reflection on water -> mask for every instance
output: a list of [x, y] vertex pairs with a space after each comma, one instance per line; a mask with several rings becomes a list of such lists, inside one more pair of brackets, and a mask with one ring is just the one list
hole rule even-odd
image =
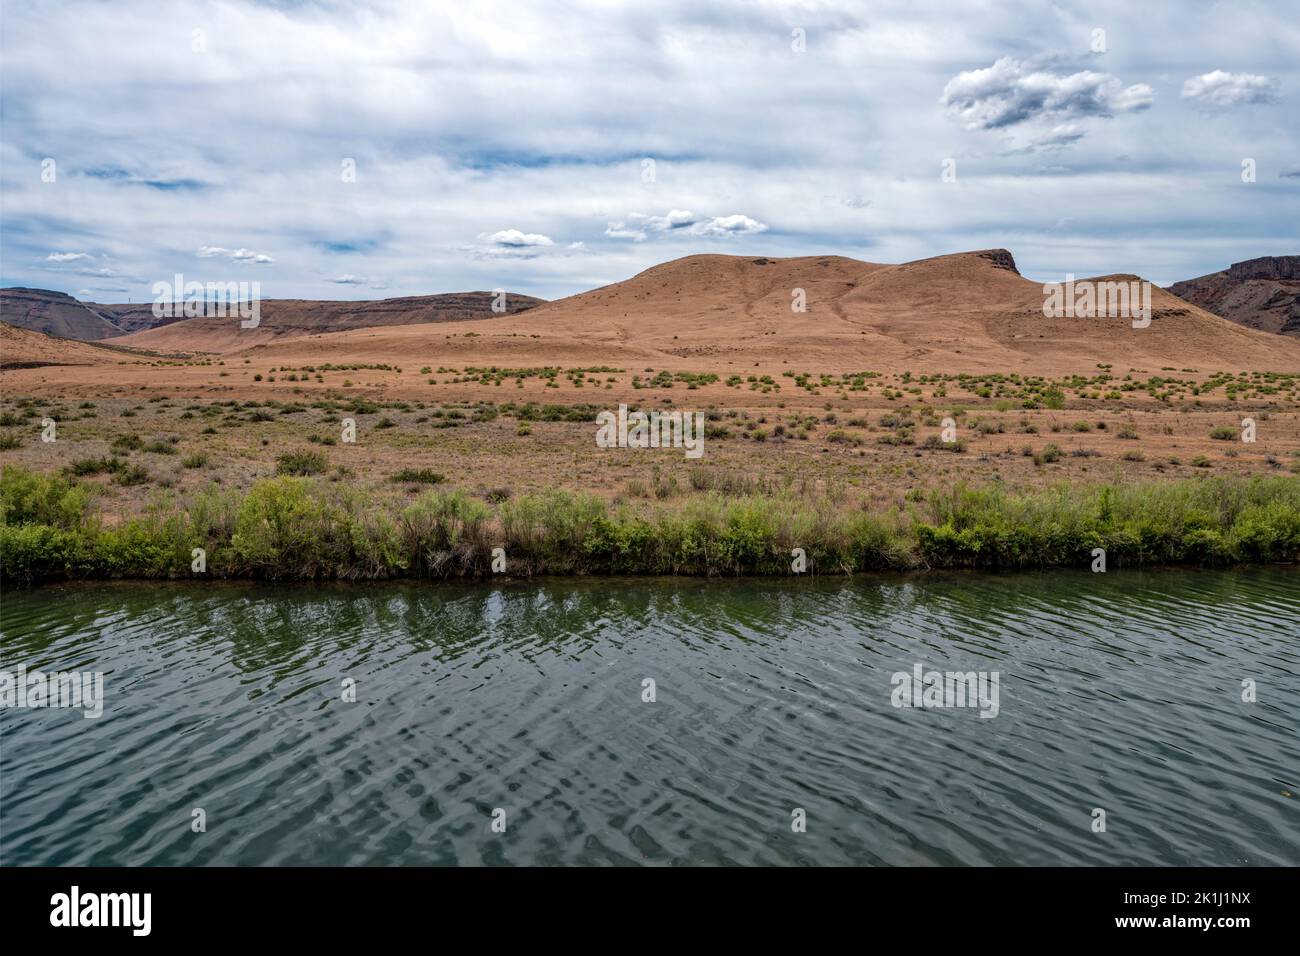
[[[104, 671], [106, 704], [98, 721], [68, 710], [0, 710], [0, 863], [21, 864], [550, 864], [554, 863], [1071, 864], [1295, 864], [1300, 862], [1300, 573], [1259, 568], [1232, 572], [1161, 571], [1108, 574], [945, 575], [821, 581], [563, 580], [495, 586], [446, 584], [314, 587], [99, 585], [6, 592], [0, 612], [3, 669]], [[890, 704], [892, 673], [924, 669], [999, 672], [1000, 708], [993, 720], [972, 709], [897, 709]], [[1106, 810], [1107, 832], [1092, 833], [1093, 808]], [[806, 810], [807, 832], [791, 832], [793, 809]], [[206, 811], [207, 832], [191, 832], [193, 809]], [[1258, 702], [1242, 702], [1242, 680], [1255, 680]], [[495, 808], [505, 810], [506, 833], [489, 828]], [[356, 703], [343, 700], [345, 680], [355, 681]], [[646, 679], [654, 681], [655, 702], [642, 701]]]

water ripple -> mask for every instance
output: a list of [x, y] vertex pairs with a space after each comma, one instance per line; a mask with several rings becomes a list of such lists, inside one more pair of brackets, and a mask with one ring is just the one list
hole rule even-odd
[[[1296, 865], [1299, 859], [1300, 574], [1283, 568], [1227, 572], [1154, 571], [1113, 574], [946, 575], [795, 581], [551, 581], [494, 586], [422, 585], [294, 587], [97, 585], [5, 593], [0, 614], [3, 669], [100, 671], [107, 676], [103, 719], [59, 709], [0, 710], [0, 863], [23, 864], [467, 864]], [[973, 710], [891, 707], [891, 674], [923, 669], [1000, 673], [999, 715], [987, 720]], [[190, 829], [196, 807], [206, 812], [207, 832]], [[1106, 832], [1092, 832], [1094, 809], [1106, 811]], [[805, 811], [806, 833], [792, 830], [793, 811]], [[506, 832], [490, 829], [495, 810], [505, 811]], [[1243, 681], [1254, 681], [1257, 701], [1242, 701]]]

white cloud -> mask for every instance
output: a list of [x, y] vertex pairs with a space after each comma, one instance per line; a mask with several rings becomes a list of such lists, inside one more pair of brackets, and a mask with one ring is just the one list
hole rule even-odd
[[652, 235], [679, 235], [695, 237], [718, 237], [756, 234], [767, 230], [768, 226], [748, 216], [738, 214], [711, 218], [702, 218], [689, 211], [674, 209], [661, 216], [632, 213], [623, 221], [608, 222], [604, 235], [614, 238], [643, 241]]
[[367, 283], [367, 278], [363, 276], [358, 276], [350, 274], [344, 274], [332, 280], [335, 284], [354, 285], [363, 285]]
[[527, 233], [511, 228], [490, 234], [485, 238], [490, 242], [496, 245], [508, 248], [519, 248], [551, 246], [554, 241], [543, 234]]
[[89, 254], [78, 252], [52, 252], [46, 257], [46, 261], [55, 262], [68, 262], [80, 260], [88, 260], [92, 258]]
[[1225, 107], [1243, 104], [1257, 104], [1273, 102], [1277, 99], [1280, 85], [1277, 80], [1265, 76], [1246, 73], [1232, 73], [1216, 69], [1210, 72], [1186, 80], [1183, 85], [1182, 97], [1219, 107]]
[[940, 101], [952, 117], [969, 130], [1004, 128], [1034, 120], [1067, 120], [1088, 117], [1110, 117], [1115, 114], [1144, 110], [1152, 105], [1154, 94], [1151, 87], [1141, 83], [1124, 86], [1119, 79], [1109, 74], [1085, 70], [1069, 74], [1058, 74], [1037, 68], [1031, 62], [1002, 57], [990, 67], [960, 72], [945, 85]]
[[224, 257], [237, 262], [251, 262], [257, 264], [273, 264], [276, 260], [270, 256], [243, 248], [232, 250], [223, 247], [203, 246], [198, 251], [197, 255], [204, 258], [217, 257]]

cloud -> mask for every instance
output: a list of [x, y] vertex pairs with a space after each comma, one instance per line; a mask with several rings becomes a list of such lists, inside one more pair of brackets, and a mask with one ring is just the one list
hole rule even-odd
[[[4, 195], [2, 284], [130, 289], [120, 300], [149, 301], [152, 282], [201, 266], [255, 273], [267, 297], [314, 298], [361, 294], [383, 275], [392, 296], [502, 287], [551, 299], [626, 278], [671, 256], [749, 242], [779, 257], [835, 252], [883, 263], [1010, 244], [1026, 275], [1134, 273], [1192, 277], [1289, 246], [1300, 214], [1298, 178], [1276, 178], [1278, 168], [1300, 162], [1300, 126], [1286, 119], [1300, 69], [1292, 50], [1295, 25], [1280, 8], [1255, 10], [1249, 32], [1230, 4], [1200, 4], [1194, 17], [1172, 5], [1056, 0], [1050, 4], [808, 3], [804, 0], [644, 5], [571, 0], [569, 18], [509, 0], [345, 3], [183, 0], [68, 0], [59, 4], [5, 4], [0, 50], [4, 68], [4, 135], [0, 139], [0, 193]], [[1222, 65], [1279, 80], [1279, 101], [1234, 110], [1232, 142], [1246, 142], [1275, 188], [1266, 202], [1242, 203], [1239, 179], [1221, 172], [1241, 157], [1208, 153], [1198, 101], [1178, 97], [1183, 79]], [[553, 245], [506, 245], [487, 237], [510, 229], [551, 238]], [[1105, 22], [1111, 49], [1103, 58], [1087, 55], [1089, 29]], [[950, 155], [959, 161], [961, 185], [940, 188], [936, 166]], [[1054, 43], [1071, 43], [1078, 56], [1049, 60], [1035, 53]], [[197, 57], [186, 41], [197, 24], [208, 30], [208, 50]], [[793, 25], [807, 28], [808, 53], [789, 49]], [[44, 157], [57, 158], [57, 183], [35, 174]], [[77, 270], [111, 266], [117, 277], [82, 279]], [[49, 261], [47, 255], [91, 250], [92, 260]], [[344, 273], [370, 278], [364, 287], [336, 283]], [[642, 159], [655, 158], [655, 182], [643, 180]], [[343, 159], [355, 159], [355, 181], [340, 178]], [[456, 37], [431, 56], [429, 38]], [[411, 89], [444, 91], [439, 97], [402, 95]], [[962, 120], [994, 132], [963, 133]]]
[[1182, 90], [1182, 97], [1218, 107], [1227, 107], [1245, 104], [1262, 104], [1276, 101], [1280, 85], [1278, 81], [1265, 76], [1246, 73], [1230, 73], [1219, 69], [1185, 80]]
[[203, 258], [218, 257], [224, 257], [236, 262], [251, 262], [257, 264], [273, 264], [277, 260], [267, 255], [243, 248], [232, 250], [223, 247], [207, 246], [201, 246], [196, 255]]
[[532, 233], [525, 233], [517, 229], [512, 228], [499, 231], [486, 236], [487, 240], [495, 245], [513, 249], [533, 247], [543, 247], [553, 245], [553, 240], [545, 235]]
[[335, 284], [354, 285], [363, 285], [367, 283], [367, 278], [363, 276], [358, 276], [350, 274], [345, 274], [332, 280]]
[[1030, 62], [1003, 57], [987, 68], [960, 72], [946, 83], [940, 100], [952, 117], [967, 129], [1001, 129], [1034, 120], [1075, 120], [1087, 117], [1110, 117], [1118, 113], [1136, 112], [1151, 107], [1154, 97], [1151, 87], [1141, 83], [1125, 86], [1113, 75], [1085, 70], [1066, 75], [1035, 68]]
[[46, 261], [55, 262], [68, 262], [80, 260], [88, 260], [92, 258], [89, 254], [78, 252], [52, 252], [46, 257]]
[[1049, 131], [1031, 141], [1031, 147], [1041, 149], [1056, 149], [1068, 147], [1073, 145], [1083, 138], [1084, 132], [1077, 124], [1069, 123], [1055, 126]]
[[1280, 178], [1300, 178], [1300, 164], [1284, 167], [1279, 171], [1278, 176]]
[[767, 230], [768, 226], [748, 216], [736, 214], [721, 217], [703, 218], [689, 211], [674, 209], [661, 216], [630, 213], [626, 220], [608, 223], [605, 232], [606, 237], [643, 241], [652, 235], [680, 235], [696, 237], [724, 237], [757, 234]]

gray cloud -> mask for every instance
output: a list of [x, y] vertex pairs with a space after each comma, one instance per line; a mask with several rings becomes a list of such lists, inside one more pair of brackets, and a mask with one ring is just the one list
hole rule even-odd
[[968, 129], [1001, 129], [1034, 120], [1067, 120], [1091, 117], [1110, 117], [1117, 113], [1140, 111], [1151, 107], [1154, 97], [1152, 87], [1142, 83], [1125, 86], [1113, 75], [1085, 70], [1069, 74], [1057, 74], [1011, 57], [1002, 57], [990, 67], [960, 72], [946, 84], [940, 100], [952, 117]]
[[1247, 73], [1232, 73], [1216, 69], [1210, 72], [1186, 80], [1183, 85], [1182, 97], [1219, 107], [1226, 107], [1244, 104], [1257, 104], [1274, 102], [1278, 99], [1279, 85], [1277, 80], [1264, 76]]

